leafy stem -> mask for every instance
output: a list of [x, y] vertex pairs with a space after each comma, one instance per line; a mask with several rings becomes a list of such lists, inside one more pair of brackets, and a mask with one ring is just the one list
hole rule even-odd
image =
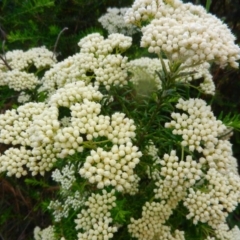
[[90, 141], [84, 141], [83, 144], [84, 148], [92, 149], [96, 149], [97, 145], [104, 144], [104, 143], [108, 143], [111, 141], [109, 140], [105, 140], [96, 142]]

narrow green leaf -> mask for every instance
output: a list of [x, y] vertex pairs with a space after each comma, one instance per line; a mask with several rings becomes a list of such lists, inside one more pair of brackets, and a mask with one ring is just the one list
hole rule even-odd
[[206, 5], [206, 11], [209, 12], [212, 1], [213, 0], [207, 0]]

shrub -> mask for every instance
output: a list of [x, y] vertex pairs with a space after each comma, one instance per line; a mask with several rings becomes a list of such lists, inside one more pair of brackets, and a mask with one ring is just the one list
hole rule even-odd
[[[143, 51], [142, 57], [135, 60], [131, 54], [132, 38], [119, 33], [112, 33], [106, 38], [98, 33], [89, 34], [79, 41], [79, 52], [57, 63], [54, 53], [42, 48], [34, 48], [27, 51], [13, 51], [1, 56], [2, 60], [0, 85], [12, 89], [19, 94], [17, 106], [0, 114], [0, 141], [4, 147], [0, 160], [0, 171], [4, 181], [22, 181], [22, 188], [14, 195], [21, 195], [22, 191], [31, 198], [22, 197], [36, 212], [28, 215], [34, 218], [45, 216], [39, 223], [34, 220], [30, 221], [33, 231], [34, 239], [150, 239], [165, 239], [234, 240], [239, 239], [240, 233], [238, 226], [229, 223], [228, 218], [236, 208], [240, 200], [240, 179], [237, 167], [237, 160], [233, 154], [230, 138], [234, 129], [239, 130], [239, 115], [223, 115], [215, 116], [209, 103], [217, 90], [211, 74], [211, 63], [223, 68], [230, 66], [237, 69], [240, 56], [240, 48], [234, 43], [235, 39], [228, 27], [202, 7], [184, 3], [179, 0], [156, 1], [136, 0], [125, 14], [125, 19], [128, 24], [135, 24], [142, 33], [140, 46], [148, 49], [149, 54]], [[4, 211], [4, 218], [10, 218], [11, 212]], [[21, 62], [15, 60], [21, 55]], [[139, 48], [138, 56], [142, 52]]]

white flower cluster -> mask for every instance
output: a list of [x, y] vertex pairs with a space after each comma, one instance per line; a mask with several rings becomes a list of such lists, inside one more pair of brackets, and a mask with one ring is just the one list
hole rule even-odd
[[160, 170], [156, 169], [153, 173], [155, 177], [159, 173], [159, 177], [154, 178], [156, 186], [154, 190], [154, 199], [160, 199], [162, 202], [147, 202], [143, 208], [142, 217], [137, 220], [131, 219], [131, 223], [128, 227], [131, 234], [138, 239], [155, 239], [163, 236], [167, 239], [185, 239], [182, 231], [174, 238], [170, 235], [170, 228], [164, 225], [180, 201], [182, 201], [189, 211], [187, 218], [192, 218], [195, 225], [199, 222], [207, 223], [212, 227], [217, 238], [222, 240], [226, 239], [235, 240], [238, 235], [240, 230], [236, 227], [230, 231], [219, 226], [226, 224], [226, 218], [237, 206], [240, 201], [240, 180], [239, 175], [234, 172], [221, 173], [216, 169], [212, 167], [205, 173], [206, 170], [203, 164], [192, 159], [192, 156], [186, 156], [186, 160], [180, 160], [176, 155], [176, 151], [171, 151], [170, 155], [165, 154], [161, 161], [156, 154], [156, 149], [153, 148], [152, 155], [156, 157], [155, 167], [160, 166]]
[[113, 189], [109, 194], [106, 190], [102, 190], [102, 194], [96, 194], [92, 193], [91, 195], [85, 203], [85, 207], [88, 209], [82, 209], [80, 215], [79, 213], [75, 222], [77, 224], [76, 229], [79, 230], [79, 229], [83, 231], [78, 233], [78, 240], [96, 240], [100, 239], [107, 240], [113, 238], [113, 234], [117, 231], [117, 227], [112, 225], [112, 220], [110, 212], [111, 209], [116, 206], [115, 199], [116, 201], [115, 192]]
[[157, 150], [152, 141], [151, 141], [148, 148], [149, 153], [148, 154], [152, 156], [154, 161], [153, 168], [150, 175], [148, 170], [148, 174], [155, 182], [156, 187], [154, 190], [154, 197], [157, 201], [162, 200], [159, 202], [148, 202], [144, 205], [141, 218], [137, 220], [131, 218], [131, 222], [128, 226], [129, 231], [132, 235], [140, 240], [143, 239], [161, 239], [164, 235], [164, 239], [181, 240], [185, 239], [184, 236], [184, 232], [176, 230], [172, 236], [171, 227], [164, 225], [169, 218], [180, 201], [186, 197], [188, 188], [192, 186], [201, 178], [202, 174], [201, 167], [202, 165], [193, 160], [191, 156], [186, 156], [186, 161], [180, 161], [176, 155], [176, 151], [171, 151], [170, 155], [165, 154], [162, 161], [158, 156]]
[[0, 70], [1, 77], [0, 78], [0, 86], [2, 86], [6, 85], [15, 90], [15, 91], [19, 91], [27, 89], [29, 89], [31, 90], [35, 88], [37, 84], [41, 83], [40, 82], [36, 76], [34, 74], [30, 73], [23, 72], [16, 69], [13, 69], [15, 70], [5, 72], [1, 72]]
[[172, 150], [170, 154], [171, 155], [165, 154], [162, 161], [161, 159], [160, 162], [161, 167], [160, 174], [161, 177], [156, 183], [157, 188], [154, 190], [155, 194], [155, 198], [164, 199], [169, 202], [167, 203], [174, 208], [183, 198], [186, 194], [187, 189], [192, 186], [198, 181], [200, 180], [203, 174], [201, 168], [202, 164], [198, 163], [194, 160], [193, 160], [191, 156], [186, 156], [186, 160], [184, 162], [183, 160], [179, 161], [179, 159], [176, 155], [176, 151]]
[[[58, 89], [56, 93], [49, 99], [48, 105], [40, 115], [35, 118], [32, 125], [28, 130], [31, 136], [30, 135], [31, 146], [35, 148], [48, 148], [53, 150], [54, 156], [61, 158], [74, 154], [76, 150], [82, 153], [83, 149], [81, 146], [83, 139], [80, 135], [79, 126], [73, 126], [70, 122], [70, 125], [66, 127], [62, 127], [58, 118], [59, 116], [59, 107], [66, 107], [70, 109], [76, 104], [76, 105], [80, 103], [84, 104], [89, 99], [92, 106], [89, 110], [92, 109], [94, 112], [96, 104], [94, 101], [99, 101], [103, 95], [90, 85], [85, 86], [85, 82], [80, 81], [79, 82], [68, 84], [63, 88]], [[92, 115], [87, 115], [87, 111], [85, 113], [87, 121], [90, 120]], [[98, 108], [96, 113], [99, 113]]]
[[53, 240], [57, 239], [55, 237], [55, 230], [53, 226], [50, 226], [41, 230], [38, 226], [34, 228], [34, 240]]
[[65, 117], [67, 116], [63, 117], [60, 121], [61, 125], [64, 127], [70, 126], [70, 122], [71, 118], [69, 117]]
[[[8, 111], [0, 116], [0, 124], [2, 128], [0, 135], [0, 141], [5, 144], [22, 145], [21, 149], [9, 149], [0, 157], [1, 172], [8, 171], [8, 175], [13, 175], [20, 176], [27, 173], [20, 168], [24, 165], [31, 171], [33, 176], [40, 172], [43, 175], [45, 171], [49, 171], [56, 160], [56, 154], [65, 157], [71, 149], [70, 155], [75, 150], [82, 150], [79, 145], [83, 142], [78, 129], [70, 128], [60, 128], [60, 123], [58, 119], [59, 112], [58, 107], [61, 106], [70, 106], [77, 102], [81, 102], [85, 99], [96, 100], [100, 100], [102, 96], [101, 93], [91, 86], [85, 86], [85, 82], [78, 82], [66, 86], [65, 89], [60, 89], [50, 99], [49, 104], [47, 105], [43, 103], [29, 103], [22, 106], [15, 110]], [[75, 138], [73, 140], [69, 138], [71, 136]], [[15, 169], [19, 165], [19, 171]], [[58, 143], [59, 135], [61, 140]], [[64, 134], [64, 138], [60, 137]], [[60, 154], [63, 150], [64, 154]], [[26, 150], [27, 148], [32, 150]]]
[[105, 151], [101, 148], [98, 148], [97, 151], [91, 150], [91, 156], [88, 156], [83, 166], [79, 172], [82, 177], [88, 178], [89, 182], [93, 183], [97, 183], [97, 187], [100, 189], [110, 185], [115, 187], [117, 191], [121, 191], [132, 192], [132, 184], [134, 184], [138, 178], [134, 173], [134, 169], [139, 162], [139, 158], [143, 155], [139, 152], [137, 147], [130, 142], [125, 145], [119, 145], [121, 146], [114, 145], [109, 152]]
[[[28, 66], [28, 58], [26, 58], [26, 52], [25, 52], [21, 50], [15, 50], [11, 51], [8, 51], [5, 56], [5, 58], [9, 66], [13, 69], [22, 70], [27, 68]], [[0, 68], [2, 71], [6, 71], [7, 69], [7, 68], [3, 63], [2, 65], [1, 63]]]
[[[136, 185], [138, 178], [134, 173], [135, 166], [139, 163], [139, 158], [143, 155], [138, 150], [138, 148], [132, 144], [131, 139], [135, 137], [135, 126], [133, 120], [126, 118], [124, 114], [116, 112], [110, 117], [101, 115], [97, 116], [100, 111], [100, 107], [98, 104], [99, 110], [95, 113], [91, 111], [91, 106], [87, 105], [86, 107], [82, 104], [81, 106], [77, 104], [71, 108], [72, 112], [72, 125], [79, 129], [79, 133], [86, 134], [86, 139], [90, 141], [94, 138], [101, 137], [105, 137], [114, 144], [110, 151], [106, 151], [102, 148], [98, 147], [96, 151], [92, 150], [85, 162], [79, 173], [82, 177], [86, 178], [92, 183], [97, 183], [97, 187], [100, 188], [111, 185], [115, 187], [119, 191], [126, 191], [130, 193], [134, 193], [136, 189]], [[86, 112], [88, 113], [86, 119]], [[57, 147], [55, 142], [55, 147]]]
[[4, 154], [0, 155], [0, 172], [7, 172], [7, 176], [11, 176], [15, 175], [18, 178], [22, 177], [20, 176], [25, 176], [27, 175], [27, 171], [25, 165], [30, 161], [28, 160], [32, 157], [31, 150], [27, 150], [25, 147], [15, 148], [11, 147], [4, 152]]
[[141, 26], [141, 23], [144, 22], [149, 21], [155, 18], [159, 8], [161, 7], [162, 8], [164, 7], [164, 3], [163, 0], [135, 0], [132, 6], [127, 11], [124, 17], [126, 23], [130, 23], [134, 24], [138, 26]]
[[61, 171], [57, 169], [52, 172], [52, 179], [60, 184], [61, 190], [60, 188], [60, 193], [62, 201], [60, 202], [59, 200], [51, 201], [49, 205], [48, 204], [48, 209], [53, 210], [54, 221], [58, 222], [63, 218], [68, 218], [70, 209], [72, 209], [75, 211], [79, 209], [79, 208], [83, 206], [85, 199], [85, 198], [79, 191], [75, 191], [74, 194], [71, 194], [71, 188], [73, 184], [76, 180], [75, 173], [75, 169], [73, 165], [68, 164], [63, 167]]
[[[36, 48], [29, 49], [29, 50], [25, 52], [21, 50], [16, 50], [10, 51], [6, 53], [6, 60], [10, 67], [14, 70], [27, 70], [30, 66], [34, 65], [37, 69], [49, 67], [55, 64], [56, 62], [56, 58], [53, 53], [53, 52], [50, 51], [44, 46]], [[1, 70], [7, 70], [6, 66], [2, 65]]]
[[93, 73], [93, 71], [97, 65], [97, 60], [95, 59], [93, 54], [84, 54], [78, 53], [72, 56], [71, 56], [60, 62], [55, 64], [51, 69], [46, 72], [45, 73], [42, 79], [43, 89], [44, 90], [48, 90], [51, 94], [51, 92], [55, 92], [56, 89], [63, 87], [67, 84], [69, 83], [76, 82], [80, 80], [85, 80], [90, 82], [91, 78], [90, 76], [87, 76], [87, 73]]
[[19, 148], [11, 147], [7, 150], [0, 157], [0, 172], [5, 172], [6, 170], [8, 176], [16, 175], [14, 176], [19, 177], [26, 175], [27, 173], [25, 165], [27, 165], [32, 156], [32, 151], [26, 148], [31, 144], [30, 139], [29, 141], [30, 136], [27, 131], [30, 126], [31, 126], [34, 116], [40, 114], [43, 110], [46, 104], [42, 103], [28, 103], [21, 106], [16, 110], [8, 110], [3, 114], [0, 115], [0, 129], [1, 127], [0, 136], [0, 142], [5, 144], [20, 145], [22, 146]]
[[30, 95], [24, 92], [21, 92], [18, 97], [17, 101], [19, 102], [17, 103], [23, 103], [21, 104], [28, 102], [29, 102], [29, 101], [31, 97]]
[[[154, 239], [163, 236], [167, 239], [185, 239], [183, 233], [174, 238], [170, 238], [170, 228], [164, 225], [180, 201], [182, 201], [189, 211], [187, 218], [192, 218], [195, 225], [199, 222], [208, 223], [214, 230], [217, 239], [225, 240], [223, 239], [235, 240], [238, 235], [240, 230], [236, 227], [230, 231], [219, 226], [226, 224], [226, 218], [237, 206], [240, 201], [240, 180], [239, 176], [233, 172], [227, 174], [223, 174], [211, 167], [205, 175], [202, 169], [204, 168], [202, 164], [192, 159], [192, 156], [186, 156], [186, 161], [179, 161], [175, 151], [171, 151], [170, 155], [165, 154], [162, 160], [158, 160], [154, 165], [161, 165], [160, 171], [154, 171], [155, 176], [159, 173], [159, 177], [155, 179], [156, 188], [154, 190], [154, 199], [160, 199], [162, 202], [147, 202], [143, 208], [142, 217], [137, 220], [131, 219], [131, 223], [128, 227], [131, 234], [138, 239]], [[203, 191], [196, 189], [204, 189]]]
[[[10, 71], [7, 66], [3, 62], [0, 66], [0, 86], [6, 85], [15, 90], [16, 91], [21, 91], [27, 89], [31, 90], [35, 88], [37, 84], [41, 84], [39, 80], [34, 74], [25, 72], [32, 66], [34, 66], [38, 69], [48, 68], [56, 63], [56, 59], [53, 53], [44, 47], [33, 48], [25, 52], [21, 50], [15, 50], [7, 52], [5, 56], [6, 61], [11, 69]], [[19, 101], [21, 102], [26, 100], [20, 98]]]
[[165, 124], [165, 128], [173, 128], [172, 134], [181, 135], [183, 139], [181, 143], [184, 147], [188, 146], [190, 151], [195, 151], [201, 152], [205, 149], [213, 148], [218, 142], [218, 137], [226, 130], [226, 126], [219, 120], [218, 121], [211, 110], [210, 106], [207, 106], [206, 102], [201, 99], [191, 99], [184, 101], [183, 99], [179, 99], [178, 103], [175, 107], [187, 113], [182, 113], [182, 114], [174, 112], [170, 116], [174, 119], [170, 122]]
[[110, 34], [106, 40], [105, 38], [98, 33], [92, 33], [94, 34], [90, 34], [84, 38], [83, 38], [79, 41], [78, 45], [81, 49], [82, 54], [83, 53], [93, 53], [96, 55], [106, 55], [116, 51], [121, 53], [124, 52], [131, 46], [132, 42], [132, 38], [123, 35], [118, 33]]
[[52, 66], [57, 62], [55, 54], [51, 51], [49, 51], [45, 46], [41, 46], [43, 47], [33, 48], [29, 49], [25, 54], [29, 65], [33, 65], [38, 69], [50, 67]]
[[61, 62], [54, 65], [53, 68], [46, 72], [42, 80], [44, 88], [50, 92], [54, 92], [56, 88], [63, 87], [65, 84], [75, 82], [82, 80], [88, 82], [93, 81], [96, 86], [103, 84], [108, 90], [111, 85], [119, 85], [121, 86], [127, 83], [127, 71], [126, 69], [127, 57], [118, 54], [125, 51], [131, 46], [132, 39], [121, 34], [110, 34], [106, 40], [98, 33], [94, 33], [82, 38], [78, 44], [81, 49], [80, 52], [68, 58]]
[[128, 230], [131, 235], [136, 238], [140, 240], [147, 240], [145, 239], [152, 240], [156, 239], [177, 240], [184, 240], [184, 233], [183, 231], [175, 230], [173, 234], [170, 232], [172, 232], [170, 227], [165, 225], [164, 224], [169, 217], [172, 213], [172, 208], [164, 201], [160, 202], [150, 202], [152, 203], [146, 202], [146, 203], [143, 207], [142, 216], [143, 217], [137, 220], [131, 218], [131, 222], [128, 226]]
[[237, 165], [237, 161], [238, 160], [233, 157], [232, 147], [231, 143], [227, 140], [219, 140], [217, 144], [213, 147], [204, 149], [202, 153], [203, 153], [203, 158], [202, 156], [199, 160], [202, 164], [206, 164], [207, 163], [211, 168], [215, 168], [216, 169], [221, 173], [223, 174], [227, 174], [228, 172], [232, 172], [236, 174], [238, 173]]
[[173, 134], [180, 135], [182, 136], [182, 141], [181, 143], [183, 147], [188, 147], [191, 152], [195, 150], [204, 155], [199, 159], [200, 163], [205, 164], [207, 163], [209, 167], [217, 169], [219, 172], [223, 173], [232, 172], [237, 173], [236, 159], [232, 155], [231, 143], [227, 140], [221, 140], [221, 137], [225, 132], [227, 128], [221, 121], [216, 119], [212, 112], [210, 107], [206, 105], [206, 102], [200, 99], [191, 99], [184, 101], [183, 99], [179, 99], [179, 103], [175, 107], [187, 113], [182, 113], [182, 114], [173, 112], [171, 115], [174, 120], [164, 125], [168, 128], [173, 128]]
[[237, 62], [240, 57], [240, 48], [234, 44], [235, 38], [228, 27], [217, 18], [211, 14], [206, 12], [204, 8], [200, 6], [195, 6], [191, 3], [185, 4], [178, 0], [165, 1], [163, 0], [136, 0], [131, 9], [128, 10], [125, 16], [126, 22], [138, 25], [142, 21], [151, 21], [149, 24], [142, 28], [143, 36], [141, 42], [141, 47], [148, 47], [149, 52], [160, 54], [162, 50], [167, 56], [171, 60], [184, 62], [188, 66], [205, 62], [213, 61], [223, 67], [224, 67], [228, 64], [235, 68], [239, 67]]
[[77, 191], [73, 194], [75, 195], [71, 195], [61, 194], [64, 199], [63, 198], [63, 202], [58, 201], [60, 200], [51, 201], [49, 205], [48, 204], [48, 209], [53, 210], [53, 215], [54, 219], [56, 222], [60, 222], [62, 218], [66, 218], [69, 216], [69, 212], [72, 208], [75, 211], [79, 209], [84, 205], [85, 201], [85, 197], [84, 197], [80, 194], [81, 193]]
[[213, 238], [213, 240], [218, 240], [216, 239], [223, 240], [240, 240], [240, 229], [236, 226], [230, 230], [227, 224], [220, 224], [215, 232], [216, 234], [216, 238]]
[[59, 169], [54, 170], [52, 173], [52, 179], [55, 181], [60, 183], [61, 185], [62, 191], [66, 192], [66, 191], [70, 189], [73, 183], [75, 182], [76, 178], [74, 174], [75, 172], [74, 166], [69, 164], [68, 164], [62, 169], [61, 173]]
[[188, 208], [189, 212], [186, 218], [192, 218], [195, 225], [199, 222], [206, 222], [215, 229], [217, 230], [219, 225], [226, 222], [226, 217], [235, 209], [240, 201], [240, 180], [239, 176], [232, 173], [227, 174], [229, 175], [224, 175], [220, 173], [214, 168], [210, 168], [204, 178], [208, 181], [208, 185], [204, 185], [206, 191], [195, 190], [192, 188], [189, 189], [189, 194], [184, 200], [184, 205]]
[[25, 146], [30, 144], [29, 138], [29, 134], [27, 133], [27, 129], [29, 128], [32, 123], [33, 119], [33, 116], [38, 115], [42, 112], [45, 107], [45, 103], [35, 103], [31, 102], [18, 107], [18, 109], [17, 110], [13, 109], [12, 110], [8, 110], [3, 114], [0, 115], [0, 129], [1, 127], [0, 136], [0, 142], [6, 144], [18, 145], [19, 144]]
[[87, 84], [83, 81], [77, 81], [79, 82], [74, 82], [66, 85], [62, 88], [60, 88], [56, 91], [54, 95], [51, 96], [48, 102], [49, 106], [56, 107], [60, 107], [60, 106], [69, 108], [73, 105], [79, 103], [81, 103], [88, 100], [91, 101], [100, 101], [102, 98], [102, 94], [99, 92], [97, 87], [93, 87], [90, 83], [90, 85]]
[[[195, 225], [199, 222], [208, 223], [214, 230], [219, 239], [228, 239], [235, 240], [231, 231], [220, 229], [219, 226], [226, 223], [226, 217], [236, 208], [240, 201], [240, 178], [237, 169], [237, 164], [232, 152], [230, 141], [221, 139], [221, 136], [225, 134], [227, 128], [223, 123], [215, 118], [210, 107], [206, 105], [206, 102], [200, 99], [192, 99], [186, 100], [180, 99], [176, 107], [185, 113], [180, 114], [175, 112], [171, 115], [174, 120], [166, 124], [166, 127], [174, 128], [172, 134], [181, 135], [183, 139], [181, 143], [183, 147], [188, 147], [190, 151], [197, 151], [200, 155], [198, 161], [191, 161], [195, 165], [191, 167], [188, 162], [177, 161], [169, 166], [179, 168], [180, 164], [188, 164], [183, 172], [182, 176], [184, 180], [192, 178], [185, 188], [183, 182], [179, 181], [176, 185], [180, 192], [185, 191], [183, 203], [189, 211], [187, 218], [192, 219]], [[160, 188], [154, 191], [158, 192], [161, 190], [159, 197], [163, 198], [168, 194], [162, 191], [164, 185], [166, 185], [166, 190], [171, 192], [174, 187], [171, 183], [175, 178], [180, 179], [175, 169], [169, 169], [168, 161], [165, 159], [159, 163], [163, 166], [160, 174], [166, 178], [155, 185]], [[197, 174], [197, 179], [194, 180], [193, 174]], [[173, 196], [178, 196], [175, 192]], [[166, 179], [169, 183], [165, 184]], [[167, 180], [168, 175], [171, 177]], [[165, 177], [162, 173], [166, 173]], [[191, 157], [187, 156], [187, 159]]]
[[132, 24], [129, 24], [124, 21], [124, 16], [128, 9], [129, 8], [108, 8], [107, 11], [107, 13], [99, 18], [98, 21], [100, 22], [104, 29], [108, 30], [108, 34], [116, 33], [120, 33], [128, 36], [132, 36], [133, 34], [137, 32], [137, 28]]
[[[91, 85], [87, 85], [82, 81], [71, 83], [59, 89], [49, 99], [48, 104], [40, 103], [29, 103], [22, 106], [16, 110], [8, 111], [0, 117], [0, 124], [3, 130], [0, 133], [0, 141], [6, 144], [21, 145], [22, 147], [18, 148], [8, 149], [4, 154], [0, 156], [0, 172], [7, 171], [8, 176], [15, 175], [19, 177], [27, 174], [27, 168], [34, 175], [39, 173], [43, 175], [45, 171], [49, 171], [52, 167], [57, 158], [64, 158], [77, 152], [82, 152], [89, 143], [94, 148], [102, 142], [94, 142], [97, 137], [105, 137], [106, 141], [114, 143], [112, 149], [106, 151], [102, 148], [98, 148], [98, 152], [92, 151], [80, 171], [82, 176], [86, 178], [92, 183], [96, 183], [99, 188], [110, 185], [115, 186], [118, 191], [126, 191], [132, 194], [137, 191], [137, 183], [139, 179], [134, 173], [134, 168], [138, 164], [141, 153], [131, 142], [135, 135], [135, 126], [133, 120], [126, 118], [125, 114], [117, 112], [110, 116], [99, 115], [101, 111], [101, 105], [96, 102], [101, 100], [102, 95], [96, 88]], [[70, 110], [69, 122], [67, 126], [62, 126], [59, 117], [59, 107], [64, 107]], [[55, 172], [54, 178], [60, 181], [59, 175]], [[99, 162], [100, 158], [105, 161]]]
[[154, 163], [149, 166], [148, 167], [146, 172], [148, 176], [149, 179], [158, 180], [160, 177], [159, 171], [156, 167], [160, 162], [161, 160], [159, 156], [158, 155], [158, 150], [152, 140], [150, 140], [148, 145], [146, 149], [149, 156], [150, 155], [152, 158], [153, 162]]

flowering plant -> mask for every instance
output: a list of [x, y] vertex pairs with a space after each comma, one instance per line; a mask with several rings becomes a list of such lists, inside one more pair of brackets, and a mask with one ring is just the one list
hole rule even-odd
[[[132, 38], [119, 33], [112, 33], [106, 38], [97, 33], [86, 36], [78, 42], [81, 51], [59, 63], [45, 48], [33, 49], [28, 52], [8, 52], [5, 57], [7, 65], [1, 67], [0, 85], [6, 85], [24, 95], [28, 90], [38, 92], [33, 96], [19, 100], [20, 106], [0, 115], [0, 142], [8, 146], [0, 158], [0, 172], [6, 177], [25, 179], [29, 183], [42, 185], [56, 190], [46, 202], [45, 208], [52, 216], [49, 226], [36, 226], [33, 233], [36, 240], [71, 239], [135, 239], [144, 240], [164, 239], [235, 240], [240, 239], [240, 229], [236, 226], [230, 228], [226, 219], [240, 202], [240, 179], [237, 168], [237, 161], [233, 155], [230, 140], [233, 125], [229, 121], [218, 120], [206, 100], [196, 96], [210, 96], [215, 94], [215, 88], [210, 69], [212, 62], [224, 68], [228, 65], [237, 69], [240, 56], [240, 49], [234, 42], [234, 37], [226, 25], [201, 7], [183, 3], [179, 0], [136, 0], [131, 8], [126, 11], [125, 19], [128, 24], [134, 24], [142, 30], [141, 46], [147, 49], [152, 56], [131, 60], [126, 55], [132, 43]], [[36, 74], [29, 73], [30, 65], [36, 68]], [[22, 59], [21, 64], [15, 60], [20, 53]], [[39, 179], [44, 179], [44, 184], [39, 184]], [[197, 79], [203, 79], [198, 86]], [[36, 60], [41, 55], [41, 61]]]

